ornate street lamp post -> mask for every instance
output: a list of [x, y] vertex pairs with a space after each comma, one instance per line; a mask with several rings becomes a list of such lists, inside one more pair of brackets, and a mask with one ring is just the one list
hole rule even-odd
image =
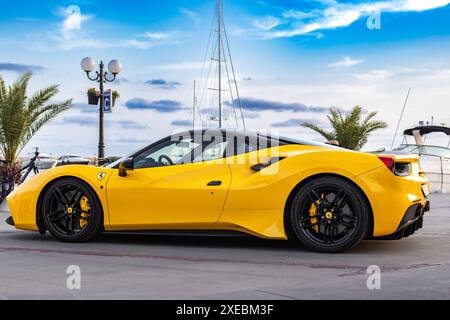
[[[95, 71], [96, 75], [95, 77], [91, 77], [91, 72], [96, 68], [96, 63], [91, 57], [85, 57], [81, 62], [81, 67], [86, 73], [89, 80], [99, 82], [100, 96], [99, 121], [99, 134], [98, 157], [98, 164], [101, 165], [104, 163], [105, 155], [104, 132], [104, 108], [103, 104], [104, 84], [106, 82], [113, 82], [121, 71], [122, 67], [121, 63], [117, 60], [113, 60], [109, 62], [108, 67], [110, 73], [104, 72], [104, 66], [103, 61], [100, 62], [99, 67], [99, 71]], [[111, 78], [110, 74], [113, 76]]]

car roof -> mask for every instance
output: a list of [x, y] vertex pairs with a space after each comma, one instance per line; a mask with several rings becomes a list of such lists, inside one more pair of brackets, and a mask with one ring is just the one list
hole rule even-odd
[[151, 144], [144, 147], [132, 153], [127, 156], [123, 157], [112, 163], [107, 166], [108, 168], [112, 168], [118, 165], [122, 159], [126, 158], [130, 156], [135, 155], [171, 137], [191, 137], [197, 135], [202, 136], [206, 134], [217, 134], [219, 131], [224, 137], [227, 136], [234, 135], [243, 139], [247, 137], [253, 137], [258, 138], [260, 137], [268, 139], [276, 139], [280, 142], [284, 144], [300, 145], [311, 146], [316, 146], [331, 149], [345, 150], [347, 151], [349, 150], [337, 146], [331, 145], [310, 140], [293, 137], [283, 137], [274, 135], [264, 134], [252, 131], [245, 131], [234, 129], [225, 129], [212, 128], [208, 129], [201, 129], [186, 131], [181, 131], [173, 134], [162, 139], [156, 141]]
[[268, 133], [251, 131], [246, 131], [235, 129], [227, 129], [210, 128], [206, 129], [200, 129], [180, 132], [173, 135], [180, 136], [186, 136], [210, 134], [215, 134], [219, 132], [223, 135], [233, 135], [239, 137], [260, 137], [277, 140], [286, 144], [302, 145], [311, 146], [315, 146], [333, 149], [337, 149], [344, 150], [341, 147], [315, 141], [296, 137], [288, 136], [277, 135], [269, 132]]

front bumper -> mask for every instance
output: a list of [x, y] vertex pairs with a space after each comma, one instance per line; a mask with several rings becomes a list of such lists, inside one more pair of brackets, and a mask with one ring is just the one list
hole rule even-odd
[[418, 203], [414, 204], [408, 208], [403, 217], [395, 233], [391, 235], [380, 237], [374, 238], [377, 240], [398, 240], [413, 235], [415, 232], [423, 227], [423, 222], [425, 213], [430, 211], [430, 203], [428, 200], [423, 203]]

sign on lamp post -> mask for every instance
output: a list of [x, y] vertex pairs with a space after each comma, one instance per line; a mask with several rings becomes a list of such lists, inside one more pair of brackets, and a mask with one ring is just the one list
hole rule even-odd
[[104, 130], [104, 112], [111, 112], [113, 96], [111, 91], [106, 97], [104, 94], [104, 84], [107, 82], [113, 82], [121, 71], [122, 69], [122, 64], [118, 60], [114, 60], [110, 61], [108, 65], [109, 73], [104, 71], [104, 64], [101, 60], [99, 67], [99, 71], [96, 71], [94, 76], [91, 76], [91, 72], [93, 72], [96, 66], [95, 61], [91, 58], [86, 56], [81, 62], [81, 66], [84, 72], [85, 71], [87, 76], [89, 80], [94, 81], [99, 83], [101, 99], [100, 101], [99, 116], [99, 134], [98, 157], [98, 164], [103, 166], [105, 155]]
[[103, 101], [103, 109], [104, 113], [112, 113], [112, 99], [113, 99], [111, 90], [108, 90], [104, 92], [102, 97]]

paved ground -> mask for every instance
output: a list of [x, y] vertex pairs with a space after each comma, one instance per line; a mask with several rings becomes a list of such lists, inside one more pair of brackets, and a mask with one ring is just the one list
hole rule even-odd
[[[399, 241], [366, 241], [351, 253], [336, 255], [315, 254], [281, 241], [269, 241], [250, 238], [126, 235], [105, 235], [98, 242], [80, 245], [65, 244], [54, 241], [51, 237], [16, 230], [4, 224], [6, 213], [0, 213], [0, 299], [49, 299], [53, 298], [72, 299], [112, 298], [135, 299], [365, 299], [450, 299], [450, 195], [432, 195], [432, 212], [426, 217], [425, 226], [419, 233], [410, 238]], [[78, 265], [81, 269], [81, 290], [68, 290], [66, 286], [67, 275], [66, 270], [69, 265]], [[369, 265], [381, 266], [381, 290], [368, 290], [366, 284], [368, 276], [365, 271]]]

